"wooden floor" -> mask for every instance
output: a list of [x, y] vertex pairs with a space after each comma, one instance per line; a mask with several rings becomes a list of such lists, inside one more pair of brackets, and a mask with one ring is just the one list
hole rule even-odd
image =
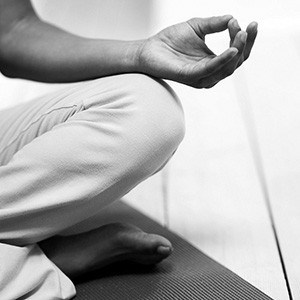
[[[225, 81], [215, 88], [208, 91], [190, 89], [180, 85], [172, 84], [183, 102], [186, 118], [186, 137], [166, 169], [140, 186], [126, 197], [129, 202], [182, 236], [203, 251], [241, 276], [273, 298], [279, 300], [300, 299], [300, 123], [300, 95], [299, 91], [300, 65], [300, 35], [282, 37], [280, 44], [276, 43], [278, 37], [266, 28], [266, 32], [260, 32], [260, 39], [267, 39], [273, 50], [263, 48], [258, 44], [251, 61], [234, 75], [233, 80]], [[297, 76], [290, 77], [290, 69], [298, 65]], [[284, 60], [282, 53], [288, 58]]]

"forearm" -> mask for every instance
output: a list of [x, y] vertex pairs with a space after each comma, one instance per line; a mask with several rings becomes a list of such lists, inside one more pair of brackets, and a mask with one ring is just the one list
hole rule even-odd
[[139, 71], [137, 53], [142, 41], [120, 41], [108, 40], [88, 39], [71, 34], [52, 25], [46, 23], [35, 17], [31, 17], [21, 21], [7, 34], [2, 38], [0, 47], [1, 51], [0, 60], [1, 72], [9, 77], [14, 77], [46, 82], [70, 82], [79, 81], [101, 77], [109, 75]]

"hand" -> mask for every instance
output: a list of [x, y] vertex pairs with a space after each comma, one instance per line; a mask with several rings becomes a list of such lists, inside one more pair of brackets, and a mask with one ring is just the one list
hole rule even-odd
[[[209, 88], [213, 86], [223, 79], [232, 74], [249, 56], [257, 34], [257, 22], [250, 23], [246, 31], [242, 31], [237, 22], [231, 15], [226, 15], [221, 17], [201, 18], [195, 18], [183, 23], [171, 26], [163, 30], [157, 34], [144, 41], [139, 52], [139, 64], [142, 72], [153, 76], [173, 80], [197, 88]], [[226, 30], [229, 29], [230, 39], [230, 48], [217, 57], [205, 44], [205, 35]]]

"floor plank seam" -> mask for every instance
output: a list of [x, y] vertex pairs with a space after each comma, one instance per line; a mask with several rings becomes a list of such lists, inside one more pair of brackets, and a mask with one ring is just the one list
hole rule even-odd
[[293, 300], [293, 297], [287, 273], [283, 257], [279, 241], [277, 233], [275, 226], [276, 225], [272, 225], [273, 230], [276, 243], [278, 251], [281, 264], [285, 280], [288, 293], [290, 300]]
[[[255, 169], [258, 177], [258, 181], [261, 188], [264, 200], [267, 207], [267, 211], [270, 219], [271, 225], [275, 240], [286, 285], [288, 294], [290, 300], [294, 300], [293, 299], [292, 293], [282, 252], [280, 245], [279, 239], [276, 228], [274, 216], [272, 208], [269, 190], [266, 177], [266, 174], [263, 162], [263, 158], [261, 148], [259, 142], [259, 138], [257, 130], [256, 125], [253, 109], [251, 103], [248, 87], [248, 85], [243, 72], [240, 80], [241, 86], [236, 81], [235, 89], [237, 93], [237, 98], [244, 100], [239, 102], [242, 118], [244, 122], [245, 129], [249, 144]], [[240, 97], [243, 95], [245, 97]]]

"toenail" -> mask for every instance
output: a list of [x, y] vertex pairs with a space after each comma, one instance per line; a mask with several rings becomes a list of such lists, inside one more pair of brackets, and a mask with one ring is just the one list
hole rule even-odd
[[172, 248], [170, 247], [163, 246], [159, 246], [157, 249], [157, 253], [164, 255], [170, 254], [172, 252]]

